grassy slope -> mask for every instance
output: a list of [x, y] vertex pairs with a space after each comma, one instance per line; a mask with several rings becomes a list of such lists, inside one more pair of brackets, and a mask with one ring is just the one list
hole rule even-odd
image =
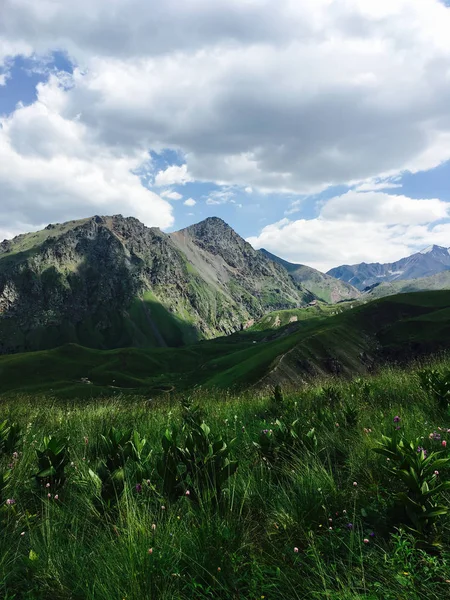
[[[113, 390], [129, 392], [139, 390], [150, 395], [161, 390], [182, 390], [197, 386], [226, 388], [231, 387], [244, 387], [258, 383], [271, 373], [283, 380], [301, 379], [309, 374], [327, 374], [330, 361], [337, 362], [342, 373], [364, 372], [366, 367], [359, 357], [365, 353], [372, 355], [379, 353], [380, 345], [387, 354], [402, 358], [408, 348], [413, 355], [422, 349], [431, 352], [448, 347], [450, 342], [450, 292], [441, 291], [403, 295], [383, 299], [332, 315], [326, 312], [337, 312], [328, 307], [324, 312], [316, 308], [304, 310], [309, 318], [273, 331], [255, 329], [181, 348], [166, 348], [146, 349], [130, 348], [107, 351], [92, 350], [76, 345], [67, 345], [53, 350], [0, 357], [0, 393], [22, 390], [37, 392], [51, 389], [54, 394], [74, 397], [109, 393]], [[85, 377], [92, 381], [91, 385], [80, 382]]]
[[[182, 425], [179, 402], [155, 404], [151, 410], [142, 397], [109, 398], [80, 405], [24, 396], [2, 404], [3, 415], [22, 426], [23, 439], [16, 458], [0, 453], [0, 470], [12, 471], [2, 495], [0, 538], [0, 596], [6, 600], [113, 600], [174, 600], [239, 599], [298, 600], [326, 598], [332, 600], [441, 600], [448, 597], [450, 574], [450, 515], [440, 516], [437, 531], [443, 550], [439, 553], [422, 552], [401, 525], [401, 515], [393, 509], [400, 482], [393, 479], [386, 468], [386, 459], [372, 452], [383, 434], [392, 433], [394, 415], [400, 415], [400, 434], [409, 439], [422, 438], [421, 444], [429, 451], [442, 447], [428, 438], [430, 433], [445, 425], [447, 416], [421, 388], [414, 371], [386, 369], [377, 376], [351, 382], [334, 382], [338, 400], [331, 405], [318, 385], [285, 396], [284, 406], [274, 406], [270, 399], [252, 394], [197, 393], [196, 398], [213, 433], [229, 443], [234, 438], [231, 457], [240, 463], [236, 474], [227, 481], [220, 511], [206, 502], [197, 507], [187, 495], [170, 504], [153, 465], [162, 452], [161, 439], [166, 428]], [[98, 491], [90, 474], [105, 457], [99, 437], [112, 425], [121, 429], [136, 428], [148, 441], [154, 454], [140, 492], [136, 490], [136, 476], [129, 462], [125, 471], [125, 491], [117, 506], [98, 513]], [[299, 420], [303, 438], [314, 427], [318, 447], [299, 446], [289, 458], [283, 458], [269, 469], [254, 445], [263, 430], [276, 430], [279, 413], [286, 424]], [[62, 488], [33, 488], [29, 475], [37, 470], [36, 450], [48, 434], [68, 439], [69, 457], [66, 482]], [[440, 482], [450, 478], [449, 467], [441, 466]], [[450, 494], [447, 490], [439, 500], [448, 507]], [[449, 444], [443, 455], [450, 457], [450, 434], [442, 434]], [[445, 359], [435, 366], [449, 370], [450, 362]], [[357, 414], [347, 422], [348, 404]], [[4, 498], [13, 498], [16, 504], [7, 507]]]

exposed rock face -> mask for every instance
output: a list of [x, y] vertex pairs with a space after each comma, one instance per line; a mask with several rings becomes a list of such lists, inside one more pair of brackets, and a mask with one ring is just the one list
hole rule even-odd
[[110, 348], [125, 346], [179, 345], [236, 331], [245, 323], [272, 310], [302, 306], [312, 299], [313, 295], [292, 282], [284, 269], [256, 251], [220, 219], [213, 218], [171, 235], [165, 234], [156, 228], [148, 228], [136, 219], [118, 215], [111, 217], [94, 217], [62, 224], [50, 224], [43, 231], [22, 235], [0, 244], [0, 353], [48, 348], [69, 342], [77, 342], [89, 347]]

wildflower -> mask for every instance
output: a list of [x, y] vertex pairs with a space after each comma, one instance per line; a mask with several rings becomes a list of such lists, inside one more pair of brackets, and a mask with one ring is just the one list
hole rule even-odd
[[14, 453], [13, 451], [12, 458], [16, 460], [20, 457], [19, 456], [18, 452], [15, 451]]
[[398, 416], [395, 416], [393, 420], [395, 424], [396, 423], [399, 423], [401, 419], [400, 416], [396, 415]]
[[186, 496], [190, 496], [190, 491], [188, 490], [186, 490], [185, 494]]
[[148, 550], [148, 554], [152, 554], [153, 552], [153, 548], [149, 548]]
[[331, 527], [329, 527], [329, 531], [332, 531], [334, 529]]
[[20, 534], [22, 537], [25, 536], [25, 531], [22, 531], [24, 532], [20, 532], [22, 533]]
[[420, 446], [418, 446], [417, 451], [417, 453], [419, 453], [423, 452], [425, 457], [427, 456], [427, 450]]
[[369, 539], [368, 538], [364, 538], [363, 542], [366, 544], [370, 543], [369, 542]]
[[147, 485], [150, 485], [151, 483], [150, 479], [147, 479], [146, 481]]
[[156, 529], [156, 525], [154, 522], [151, 526], [152, 531], [155, 531]]
[[161, 506], [161, 510], [165, 510], [167, 508], [165, 506]]
[[219, 572], [221, 572], [221, 567], [218, 567], [217, 570]]
[[59, 500], [59, 497], [57, 493], [54, 497], [55, 500]]
[[347, 514], [347, 512], [345, 509], [342, 511], [345, 516]]
[[358, 487], [356, 486], [358, 485], [356, 481], [354, 481], [353, 484], [354, 487]]
[[11, 506], [16, 504], [16, 502], [14, 498], [10, 498], [6, 500], [6, 505]]
[[73, 461], [70, 463], [71, 467], [75, 467], [75, 463]]
[[372, 531], [372, 532], [368, 535], [373, 538], [374, 536], [375, 538], [375, 532]]
[[348, 529], [351, 530], [353, 529], [353, 525], [352, 523], [348, 523], [347, 526]]
[[48, 482], [45, 487], [48, 488], [50, 488], [50, 483]]
[[294, 547], [294, 553], [298, 553], [299, 551], [298, 547]]
[[434, 474], [437, 478], [439, 476], [439, 472], [440, 471], [436, 470], [435, 469]]
[[330, 518], [328, 520], [331, 524], [333, 520], [334, 519]]
[[135, 487], [137, 493], [138, 491], [138, 493], [142, 492], [142, 485], [139, 483], [137, 483]]
[[245, 432], [245, 426], [242, 426], [242, 432]]
[[51, 493], [48, 493], [47, 496], [50, 500], [51, 497]]
[[442, 442], [442, 446], [445, 448], [447, 444], [446, 440], [443, 440]]
[[88, 445], [89, 441], [88, 437], [86, 436], [85, 435], [84, 440], [85, 445]]
[[335, 427], [339, 427], [339, 423], [336, 422], [335, 425]]
[[441, 434], [437, 433], [438, 432], [436, 432], [430, 433], [429, 438], [430, 439], [432, 439], [434, 441], [440, 441], [441, 439]]

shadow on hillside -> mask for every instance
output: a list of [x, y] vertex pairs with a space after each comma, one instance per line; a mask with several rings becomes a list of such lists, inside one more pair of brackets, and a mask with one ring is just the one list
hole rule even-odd
[[146, 301], [141, 297], [142, 283], [139, 277], [142, 260], [135, 254], [125, 258], [121, 252], [120, 242], [113, 237], [103, 240], [83, 238], [76, 243], [75, 250], [53, 238], [46, 240], [40, 247], [10, 255], [0, 255], [0, 354], [52, 349], [70, 342], [97, 349], [109, 349], [134, 346], [142, 348], [161, 347], [176, 347], [197, 341], [199, 335], [193, 326], [172, 313], [155, 299]]

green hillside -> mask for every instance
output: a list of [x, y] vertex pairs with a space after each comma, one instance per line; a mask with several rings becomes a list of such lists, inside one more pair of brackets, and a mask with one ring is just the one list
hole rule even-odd
[[420, 291], [443, 290], [450, 289], [450, 271], [445, 271], [426, 277], [409, 280], [401, 280], [389, 282], [384, 282], [374, 287], [363, 297], [370, 299], [378, 298], [401, 293], [406, 293]]
[[[321, 375], [334, 374], [349, 375], [366, 372], [390, 358], [407, 360], [423, 353], [431, 353], [450, 347], [450, 291], [440, 291], [393, 296], [343, 310], [344, 305], [323, 308], [319, 305], [292, 312], [276, 312], [251, 328], [229, 336], [197, 343], [181, 348], [157, 348], [151, 349], [127, 348], [105, 351], [90, 349], [72, 343], [52, 350], [0, 356], [0, 394], [20, 391], [47, 393], [70, 397], [84, 397], [122, 392], [151, 394], [185, 390], [200, 386], [207, 388], [242, 388], [288, 382], [295, 384]], [[278, 318], [282, 323], [274, 329], [273, 322]], [[297, 321], [289, 322], [292, 316], [297, 316]]]

